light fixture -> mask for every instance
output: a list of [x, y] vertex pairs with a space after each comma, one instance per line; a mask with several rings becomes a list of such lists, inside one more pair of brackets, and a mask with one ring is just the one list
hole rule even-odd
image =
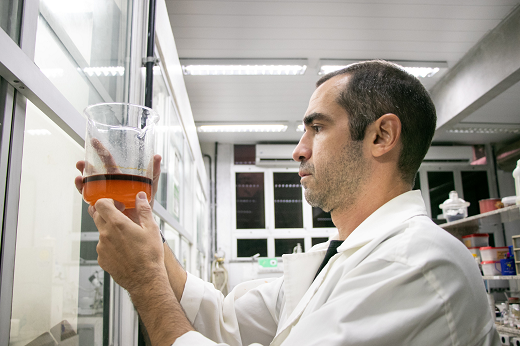
[[445, 131], [449, 133], [464, 134], [520, 134], [520, 126], [515, 124], [503, 124], [481, 123], [460, 123], [449, 129]]
[[304, 132], [304, 128], [305, 128], [303, 124], [299, 124], [296, 129], [297, 132]]
[[51, 135], [51, 132], [49, 130], [45, 129], [31, 129], [26, 131], [29, 135], [33, 135], [40, 136]]
[[[431, 77], [443, 69], [448, 69], [448, 64], [444, 61], [417, 61], [395, 60], [387, 60], [401, 66], [409, 73], [419, 78], [424, 78]], [[351, 60], [343, 59], [345, 60], [333, 59], [320, 59], [318, 66], [318, 74], [322, 75], [342, 69], [352, 64], [360, 62], [365, 60]]]
[[95, 76], [93, 75], [99, 76], [103, 75], [104, 76], [117, 76], [115, 75], [123, 76], [126, 69], [122, 66], [107, 66], [105, 67], [86, 67], [82, 69], [78, 68], [78, 70], [82, 70], [85, 73], [90, 76]]
[[198, 132], [207, 133], [218, 133], [233, 132], [237, 133], [246, 132], [285, 132], [288, 127], [286, 124], [266, 123], [251, 123], [249, 124], [199, 124], [197, 127]]
[[225, 75], [267, 75], [271, 76], [276, 75], [301, 75], [305, 73], [307, 66], [307, 59], [180, 59], [184, 75], [212, 76]]

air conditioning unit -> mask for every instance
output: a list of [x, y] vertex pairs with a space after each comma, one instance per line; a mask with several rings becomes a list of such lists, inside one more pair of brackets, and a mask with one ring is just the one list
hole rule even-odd
[[429, 148], [429, 149], [422, 163], [468, 163], [472, 162], [473, 158], [473, 146], [433, 146]]
[[295, 167], [299, 166], [299, 162], [293, 161], [292, 154], [297, 144], [256, 144], [256, 160], [255, 165], [263, 167]]

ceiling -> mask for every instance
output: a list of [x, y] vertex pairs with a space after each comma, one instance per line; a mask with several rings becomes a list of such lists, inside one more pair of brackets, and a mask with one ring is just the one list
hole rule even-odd
[[[368, 59], [446, 61], [449, 68], [453, 67], [483, 36], [498, 25], [519, 4], [520, 0], [425, 0], [319, 1], [273, 0], [269, 1], [165, 0], [179, 56], [184, 58], [306, 58], [309, 64], [305, 74], [294, 76], [184, 76], [195, 122], [252, 122], [285, 121], [290, 125], [286, 133], [199, 133], [200, 142], [244, 143], [277, 142], [297, 142], [302, 134], [296, 130], [304, 114], [315, 83], [319, 79], [317, 67], [319, 59]], [[517, 83], [465, 118], [460, 123], [504, 124], [520, 128], [520, 83]], [[434, 137], [437, 142], [471, 143], [505, 142], [517, 139], [520, 135], [511, 133], [489, 134], [448, 133], [443, 130]], [[434, 77], [421, 79], [428, 90], [444, 75], [439, 72]]]

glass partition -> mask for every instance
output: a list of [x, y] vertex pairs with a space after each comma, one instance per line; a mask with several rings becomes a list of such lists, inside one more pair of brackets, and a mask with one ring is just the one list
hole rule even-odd
[[[98, 306], [102, 301], [99, 288], [102, 284], [102, 275], [97, 268], [89, 268], [89, 274], [81, 272], [82, 261], [80, 253], [92, 255], [92, 250], [82, 247], [82, 197], [75, 188], [73, 181], [78, 172], [74, 164], [84, 156], [84, 150], [35, 106], [28, 101], [26, 116], [25, 137], [24, 141], [17, 235], [10, 338], [10, 345], [26, 345], [33, 341], [37, 344], [54, 344], [50, 341], [57, 338], [68, 339], [72, 342], [80, 339], [81, 326], [92, 325], [96, 332], [96, 321], [82, 321], [81, 309], [86, 308], [96, 312], [89, 315], [96, 315]], [[96, 284], [89, 283], [88, 278], [93, 275], [96, 280]]]
[[57, 88], [80, 113], [88, 105], [101, 102], [121, 102], [127, 100], [127, 88], [129, 56], [129, 46], [131, 2], [127, 1], [61, 0], [41, 0], [40, 5], [40, 13], [36, 41], [35, 63]]
[[9, 1], [0, 1], [0, 28], [2, 29], [17, 43], [19, 42], [20, 32], [20, 24], [21, 20], [23, 0], [11, 0]]
[[181, 202], [184, 173], [184, 143], [185, 139], [183, 130], [177, 113], [163, 77], [160, 69], [155, 69], [154, 74], [153, 101], [153, 109], [159, 113], [160, 117], [156, 132], [156, 152], [162, 156], [161, 167], [161, 177], [159, 181], [159, 187], [155, 198], [176, 220], [180, 222], [181, 216]]

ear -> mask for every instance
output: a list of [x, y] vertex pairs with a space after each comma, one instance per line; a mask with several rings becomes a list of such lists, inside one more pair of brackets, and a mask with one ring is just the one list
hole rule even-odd
[[371, 152], [374, 157], [380, 157], [391, 151], [393, 149], [400, 143], [401, 127], [401, 121], [395, 114], [389, 113], [383, 115], [372, 124], [370, 126], [371, 133], [369, 137], [371, 140]]

